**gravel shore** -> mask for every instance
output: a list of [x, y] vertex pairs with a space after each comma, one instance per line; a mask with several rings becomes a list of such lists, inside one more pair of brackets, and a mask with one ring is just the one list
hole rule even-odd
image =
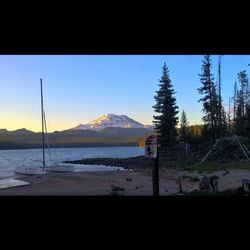
[[[42, 195], [55, 196], [66, 195], [88, 196], [111, 195], [140, 196], [152, 196], [152, 178], [150, 169], [138, 172], [132, 171], [115, 171], [83, 172], [59, 173], [50, 173], [38, 176], [20, 176], [19, 180], [22, 180], [30, 183], [30, 185], [17, 187], [13, 187], [4, 189], [0, 189], [0, 195], [33, 195], [37, 196]], [[219, 176], [219, 191], [241, 187], [241, 178], [250, 179], [250, 170], [231, 170], [227, 172], [223, 171], [217, 171], [211, 174]], [[177, 195], [179, 190], [176, 171], [172, 169], [162, 169], [160, 172], [160, 195]], [[187, 192], [195, 188], [198, 183], [194, 177], [201, 175], [195, 172], [182, 171], [180, 174], [182, 183], [183, 191]]]

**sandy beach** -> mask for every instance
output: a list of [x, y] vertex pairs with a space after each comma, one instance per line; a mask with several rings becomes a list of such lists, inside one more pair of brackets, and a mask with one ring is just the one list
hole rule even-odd
[[[87, 172], [55, 173], [50, 173], [43, 175], [35, 176], [21, 176], [17, 179], [25, 181], [30, 183], [30, 185], [0, 189], [0, 196], [7, 195], [33, 195], [37, 196], [42, 195], [56, 196], [65, 195], [81, 195], [85, 196], [110, 195], [141, 196], [152, 196], [152, 179], [150, 170], [146, 170], [142, 172], [127, 171]], [[217, 171], [206, 176], [215, 175], [219, 176], [219, 191], [241, 187], [241, 178], [250, 179], [250, 171], [246, 170], [230, 170], [225, 175], [225, 171]], [[162, 169], [160, 172], [160, 195], [178, 195], [178, 191], [177, 174], [175, 170], [167, 169]], [[182, 181], [183, 192], [187, 192], [193, 189], [197, 186], [198, 182], [193, 181], [191, 177], [202, 175], [194, 172], [182, 171], [180, 176], [184, 176], [186, 177], [181, 179]]]

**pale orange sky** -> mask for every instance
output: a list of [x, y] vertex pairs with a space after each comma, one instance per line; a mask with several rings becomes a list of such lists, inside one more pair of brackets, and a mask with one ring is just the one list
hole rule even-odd
[[[68, 129], [76, 126], [80, 123], [86, 123], [97, 118], [106, 113], [111, 113], [119, 115], [126, 115], [143, 124], [152, 124], [154, 112], [152, 107], [155, 103], [154, 96], [158, 88], [158, 81], [161, 76], [163, 63], [166, 62], [170, 72], [170, 77], [176, 93], [177, 104], [180, 112], [185, 109], [190, 124], [200, 124], [202, 115], [202, 104], [197, 102], [200, 97], [197, 90], [200, 86], [200, 79], [202, 55], [105, 55], [101, 56], [93, 55], [36, 55], [18, 55], [14, 56], [0, 55], [0, 83], [1, 87], [0, 102], [0, 128], [11, 130], [26, 128], [33, 131], [41, 131], [40, 110], [40, 78], [43, 78], [45, 111], [47, 119], [48, 130], [51, 131]], [[225, 55], [222, 59], [222, 93], [225, 105], [229, 104], [228, 99], [232, 94], [233, 85], [237, 77], [237, 73], [242, 70], [249, 70], [250, 55]], [[213, 64], [213, 71], [216, 81], [216, 75], [218, 56], [212, 56]]]

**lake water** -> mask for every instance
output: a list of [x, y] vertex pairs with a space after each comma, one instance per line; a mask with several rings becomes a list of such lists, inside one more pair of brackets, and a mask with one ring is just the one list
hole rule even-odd
[[[51, 154], [51, 163], [60, 163], [64, 161], [71, 160], [78, 160], [86, 158], [102, 158], [106, 157], [117, 158], [123, 158], [139, 156], [144, 154], [144, 149], [137, 147], [93, 147], [89, 148], [58, 148], [50, 150]], [[41, 166], [42, 164], [42, 149], [25, 149], [23, 150], [0, 150], [0, 178], [4, 178], [12, 176], [15, 176], [14, 171], [17, 166], [32, 166], [36, 165]], [[112, 171], [117, 169], [115, 168], [106, 166], [90, 165], [74, 165], [77, 172], [78, 171]], [[46, 149], [46, 162], [50, 162], [48, 151]]]

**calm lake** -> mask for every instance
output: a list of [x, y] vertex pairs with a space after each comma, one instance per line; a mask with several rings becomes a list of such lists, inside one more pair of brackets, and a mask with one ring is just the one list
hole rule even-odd
[[[136, 157], [134, 156], [144, 155], [144, 149], [137, 147], [93, 147], [89, 148], [58, 148], [50, 150], [50, 157], [48, 152], [46, 149], [46, 162], [50, 163], [50, 158], [52, 163], [60, 163], [67, 160], [78, 160], [86, 158], [105, 158], [103, 157], [119, 158]], [[23, 150], [0, 150], [0, 178], [5, 178], [11, 176], [15, 176], [14, 171], [17, 166], [27, 166], [42, 165], [42, 149], [25, 149]], [[116, 170], [116, 168], [103, 166], [92, 165], [75, 165], [76, 171], [110, 171]]]

